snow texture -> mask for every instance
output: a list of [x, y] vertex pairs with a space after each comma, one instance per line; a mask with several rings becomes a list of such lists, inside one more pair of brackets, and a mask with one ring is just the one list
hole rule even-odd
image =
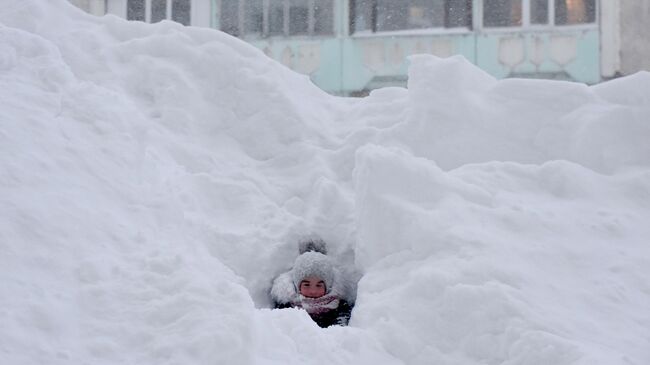
[[[641, 73], [592, 87], [568, 82], [514, 79], [497, 81], [460, 57], [441, 59], [424, 55], [411, 58], [408, 89], [386, 87], [361, 100], [332, 97], [240, 40], [214, 30], [184, 27], [168, 21], [152, 24], [125, 21], [113, 16], [91, 17], [62, 0], [4, 0], [0, 12], [0, 364], [359, 364], [644, 365], [650, 363], [650, 124], [649, 73]], [[349, 327], [318, 328], [303, 309], [271, 310], [270, 289], [273, 278], [290, 270], [299, 253], [295, 244], [311, 233], [328, 242], [328, 256], [345, 270], [362, 273]]]

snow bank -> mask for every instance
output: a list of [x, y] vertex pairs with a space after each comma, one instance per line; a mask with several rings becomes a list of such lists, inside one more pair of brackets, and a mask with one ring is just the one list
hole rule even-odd
[[[169, 21], [151, 25], [127, 22], [112, 16], [94, 19], [62, 1], [8, 1], [0, 12], [0, 317], [0, 362], [10, 364], [120, 363], [157, 364], [644, 364], [650, 362], [650, 297], [649, 270], [650, 170], [648, 72], [593, 87], [556, 81], [496, 80], [459, 58], [413, 57], [408, 90], [387, 87], [363, 99], [333, 98], [237, 39], [212, 30], [182, 27]], [[318, 328], [302, 310], [269, 310], [268, 291], [272, 278], [288, 269], [297, 255], [297, 238], [314, 232], [329, 242], [329, 256], [363, 273], [350, 327]]]

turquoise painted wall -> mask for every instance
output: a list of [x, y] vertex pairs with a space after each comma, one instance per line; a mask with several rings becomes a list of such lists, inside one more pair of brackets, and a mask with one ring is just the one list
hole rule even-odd
[[[477, 58], [475, 63], [484, 70], [498, 78], [513, 77], [538, 77], [571, 80], [591, 84], [600, 82], [600, 45], [599, 32], [597, 28], [590, 29], [584, 28], [574, 30], [557, 28], [558, 29], [530, 31], [489, 33], [480, 33], [476, 35]], [[500, 58], [499, 52], [502, 42], [516, 42], [520, 44], [522, 52], [521, 60], [514, 66], [506, 65]]]
[[[308, 74], [313, 82], [324, 90], [334, 94], [347, 94], [389, 85], [405, 86], [408, 64], [407, 57], [412, 54], [426, 53], [444, 57], [460, 54], [497, 78], [514, 77], [548, 78], [563, 79], [591, 84], [601, 81], [600, 70], [600, 42], [598, 24], [556, 27], [481, 29], [456, 31], [442, 30], [419, 34], [384, 35], [380, 33], [348, 36], [348, 0], [335, 0], [335, 35], [327, 37], [291, 37], [245, 38], [250, 43], [263, 50], [270, 56], [296, 71]], [[213, 27], [218, 28], [218, 0], [213, 0]], [[479, 0], [474, 0], [473, 17], [481, 16], [478, 8]]]

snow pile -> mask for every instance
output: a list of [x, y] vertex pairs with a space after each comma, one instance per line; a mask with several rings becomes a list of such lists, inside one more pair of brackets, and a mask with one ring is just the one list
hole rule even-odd
[[[496, 81], [460, 58], [413, 57], [408, 90], [391, 88], [379, 90], [366, 99], [341, 99], [325, 94], [243, 42], [213, 30], [187, 28], [168, 22], [151, 25], [88, 16], [62, 1], [7, 1], [0, 13], [0, 363], [7, 364], [333, 364], [645, 364], [650, 362], [650, 247], [650, 143], [650, 74], [644, 73], [592, 87], [562, 82], [519, 80]], [[330, 257], [362, 274], [350, 327], [318, 328], [303, 310], [268, 310], [271, 279], [289, 269], [298, 252], [298, 238], [313, 232], [327, 240]]]

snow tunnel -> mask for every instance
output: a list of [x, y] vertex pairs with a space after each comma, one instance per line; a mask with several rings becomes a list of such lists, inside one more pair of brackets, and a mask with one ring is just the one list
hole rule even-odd
[[[0, 364], [361, 364], [645, 365], [650, 362], [649, 308], [650, 166], [650, 75], [646, 72], [592, 86], [567, 82], [516, 79], [496, 80], [461, 57], [412, 56], [407, 88], [383, 88], [357, 99], [330, 96], [254, 47], [224, 33], [164, 21], [153, 24], [86, 15], [63, 0], [8, 0], [0, 8], [0, 332]], [[350, 325], [319, 328], [303, 309], [271, 310], [269, 291], [273, 278], [292, 269], [301, 235], [316, 233], [329, 244], [327, 256], [359, 275]]]

